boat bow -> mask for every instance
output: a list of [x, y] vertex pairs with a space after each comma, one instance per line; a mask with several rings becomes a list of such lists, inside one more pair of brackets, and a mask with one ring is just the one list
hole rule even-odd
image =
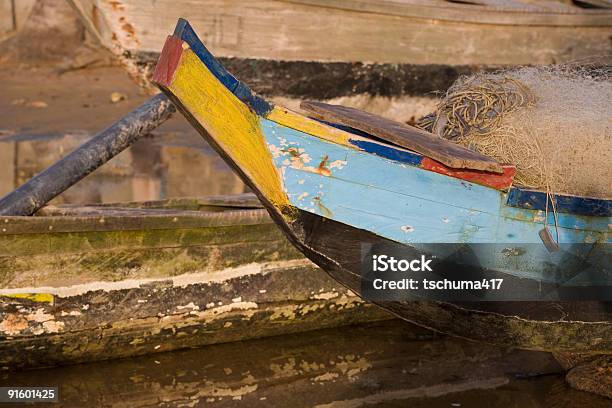
[[274, 165], [261, 128], [258, 115], [271, 110], [272, 106], [251, 92], [249, 88], [231, 75], [222, 67], [198, 39], [193, 30], [185, 20], [180, 20], [175, 33], [167, 38], [153, 77], [154, 82], [173, 100], [194, 126], [200, 130], [203, 135], [208, 135], [207, 140], [235, 169], [264, 202], [269, 202], [275, 208], [281, 210], [290, 203], [282, 187], [282, 182], [278, 171]]

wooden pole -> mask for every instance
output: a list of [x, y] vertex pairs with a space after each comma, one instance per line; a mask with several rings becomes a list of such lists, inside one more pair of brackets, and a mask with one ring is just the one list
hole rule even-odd
[[9, 194], [0, 199], [0, 215], [9, 216], [32, 215], [49, 201], [63, 192], [111, 159], [143, 136], [148, 134], [168, 119], [176, 109], [164, 94], [160, 94], [153, 97], [105, 130], [101, 132], [69, 154], [52, 165]]

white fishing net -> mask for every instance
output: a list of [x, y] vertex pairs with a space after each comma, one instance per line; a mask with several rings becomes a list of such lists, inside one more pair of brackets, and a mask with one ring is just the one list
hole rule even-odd
[[570, 64], [540, 67], [525, 67], [461, 78], [456, 81], [439, 103], [435, 112], [420, 119], [417, 126], [480, 152], [503, 163], [513, 164], [518, 168], [514, 183], [556, 193], [608, 198], [612, 195], [612, 71], [609, 65], [583, 64]]

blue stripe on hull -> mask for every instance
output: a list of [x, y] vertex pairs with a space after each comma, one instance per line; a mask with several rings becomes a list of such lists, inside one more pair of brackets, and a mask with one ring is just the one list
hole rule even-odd
[[[612, 217], [612, 200], [608, 200], [593, 198], [562, 195], [555, 195], [555, 207], [557, 211], [576, 214], [608, 217]], [[512, 188], [508, 195], [507, 205], [530, 209], [546, 209], [547, 201], [546, 192], [517, 188]], [[548, 202], [549, 211], [552, 211], [552, 204]]]

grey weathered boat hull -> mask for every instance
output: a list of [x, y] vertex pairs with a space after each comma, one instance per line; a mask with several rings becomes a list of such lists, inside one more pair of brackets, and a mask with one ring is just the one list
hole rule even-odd
[[10, 369], [36, 367], [131, 356], [197, 346], [311, 330], [391, 317], [338, 285], [291, 246], [251, 195], [227, 199], [179, 200], [151, 203], [145, 206], [48, 207], [37, 217], [3, 217], [0, 246], [0, 366]]

